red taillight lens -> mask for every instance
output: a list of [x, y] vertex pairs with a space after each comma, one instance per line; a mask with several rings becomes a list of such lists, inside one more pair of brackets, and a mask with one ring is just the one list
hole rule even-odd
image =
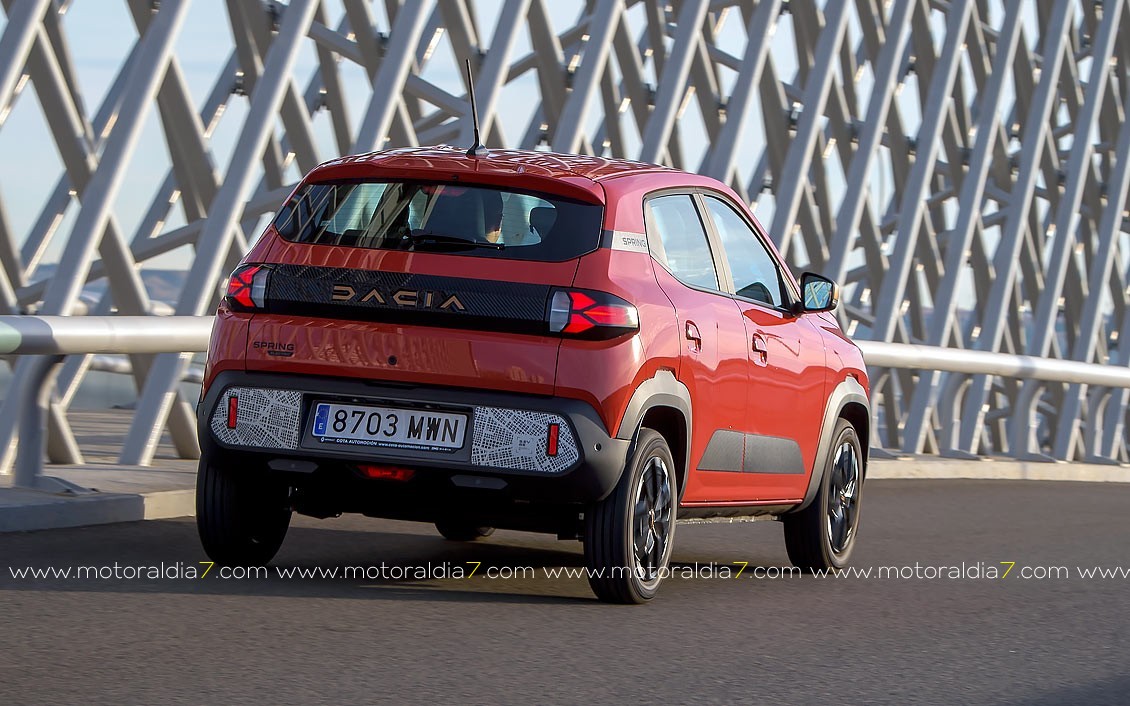
[[635, 307], [622, 299], [606, 293], [570, 290], [559, 290], [553, 293], [548, 319], [550, 331], [583, 338], [612, 338], [639, 329], [638, 313]]
[[373, 465], [363, 464], [357, 467], [365, 476], [371, 479], [388, 480], [403, 482], [411, 479], [414, 475], [414, 470], [400, 467]]
[[234, 271], [229, 280], [226, 295], [227, 302], [233, 309], [242, 310], [251, 310], [265, 308], [267, 282], [270, 270], [260, 265], [242, 265]]

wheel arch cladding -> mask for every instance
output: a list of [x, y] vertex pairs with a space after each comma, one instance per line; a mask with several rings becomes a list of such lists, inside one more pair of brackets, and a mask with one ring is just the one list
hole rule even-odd
[[652, 377], [640, 384], [633, 394], [625, 410], [616, 434], [619, 439], [631, 440], [635, 438], [641, 425], [653, 428], [664, 436], [679, 467], [676, 474], [680, 496], [683, 491], [690, 465], [690, 446], [692, 415], [691, 397], [688, 389], [669, 370], [660, 370]]
[[652, 429], [662, 435], [667, 442], [676, 465], [675, 474], [678, 493], [681, 499], [686, 482], [687, 475], [688, 443], [687, 421], [682, 412], [676, 408], [662, 405], [656, 405], [648, 408], [639, 426]]
[[849, 422], [854, 428], [858, 437], [861, 449], [863, 465], [862, 470], [865, 478], [869, 451], [870, 413], [868, 407], [856, 401], [849, 401], [843, 407], [838, 416]]
[[847, 377], [836, 386], [828, 398], [821, 427], [818, 446], [804, 501], [789, 512], [797, 512], [806, 508], [814, 500], [826, 469], [832, 438], [838, 421], [843, 418], [856, 430], [862, 454], [864, 467], [863, 472], [865, 479], [868, 456], [870, 420], [870, 406], [866, 391], [854, 377]]

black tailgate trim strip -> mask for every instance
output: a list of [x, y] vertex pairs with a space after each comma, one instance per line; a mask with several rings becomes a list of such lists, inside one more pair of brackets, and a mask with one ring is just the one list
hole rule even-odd
[[298, 265], [273, 265], [267, 290], [265, 311], [269, 313], [360, 321], [374, 321], [471, 329], [486, 329], [519, 333], [548, 334], [546, 315], [551, 286], [457, 277]]

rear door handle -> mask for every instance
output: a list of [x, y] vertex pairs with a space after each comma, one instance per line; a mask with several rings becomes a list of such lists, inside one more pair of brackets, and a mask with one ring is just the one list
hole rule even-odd
[[696, 352], [701, 350], [701, 345], [702, 341], [700, 332], [696, 324], [691, 321], [687, 321], [685, 328], [685, 335], [688, 341], [692, 342], [691, 349]]
[[763, 366], [767, 365], [768, 350], [765, 338], [759, 333], [754, 333], [752, 337], [752, 343], [753, 359], [754, 363]]

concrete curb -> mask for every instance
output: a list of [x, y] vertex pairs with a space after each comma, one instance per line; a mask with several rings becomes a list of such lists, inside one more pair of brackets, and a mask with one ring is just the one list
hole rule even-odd
[[94, 493], [69, 496], [38, 491], [7, 488], [0, 490], [0, 532], [32, 531], [189, 516], [195, 513], [195, 489], [164, 490], [134, 494], [114, 493]]
[[[61, 493], [0, 487], [0, 533], [78, 527], [104, 524], [195, 516], [195, 491], [193, 487], [167, 488], [174, 483], [184, 484], [185, 476], [162, 477], [146, 476], [152, 469], [117, 468], [112, 471], [117, 482], [99, 483], [102, 487], [118, 488], [120, 492]], [[908, 456], [895, 458], [875, 458], [870, 462], [868, 480], [958, 479], [1101, 482], [1130, 483], [1130, 468], [1112, 465], [1065, 463], [1049, 463], [988, 459], [962, 460], [933, 457]], [[82, 473], [104, 473], [114, 468], [89, 466], [87, 472], [76, 466], [67, 474], [76, 481], [93, 485], [98, 476], [87, 476]], [[163, 483], [164, 489], [120, 493], [148, 483]]]
[[1057, 462], [1039, 462], [987, 459], [960, 460], [931, 457], [907, 456], [891, 459], [873, 459], [869, 464], [867, 479], [957, 479], [1002, 480], [1063, 481], [1130, 483], [1130, 468], [1114, 465]]

